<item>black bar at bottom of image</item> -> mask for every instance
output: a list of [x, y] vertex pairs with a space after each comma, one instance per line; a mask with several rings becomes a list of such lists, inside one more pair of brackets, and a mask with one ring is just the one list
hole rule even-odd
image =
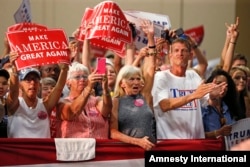
[[196, 166], [203, 166], [203, 165], [207, 167], [211, 166], [216, 167], [216, 165], [228, 165], [236, 167], [238, 166], [241, 167], [249, 166], [250, 165], [246, 165], [250, 162], [250, 151], [146, 151], [145, 154], [145, 167], [177, 167], [182, 166], [182, 165], [195, 167]]

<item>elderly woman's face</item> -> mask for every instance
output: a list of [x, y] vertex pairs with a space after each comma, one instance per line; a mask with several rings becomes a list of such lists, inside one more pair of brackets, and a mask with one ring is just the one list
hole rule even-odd
[[72, 72], [70, 77], [69, 80], [70, 88], [71, 90], [74, 89], [81, 91], [87, 86], [88, 75], [87, 72], [83, 71], [75, 71], [77, 72]]
[[143, 81], [140, 75], [139, 74], [135, 74], [131, 76], [127, 79], [123, 79], [121, 83], [121, 86], [124, 90], [127, 95], [136, 95], [140, 92], [143, 87]]

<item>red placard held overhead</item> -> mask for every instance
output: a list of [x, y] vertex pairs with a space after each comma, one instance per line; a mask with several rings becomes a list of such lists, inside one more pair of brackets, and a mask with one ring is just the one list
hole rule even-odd
[[89, 8], [86, 8], [84, 14], [82, 18], [81, 23], [79, 30], [79, 32], [76, 37], [78, 39], [76, 40], [83, 41], [84, 41], [86, 33], [86, 29], [89, 23], [90, 25], [91, 21], [91, 17], [93, 12], [93, 9]]
[[19, 31], [7, 32], [7, 36], [11, 50], [18, 52], [19, 56], [16, 61], [16, 65], [18, 70], [28, 67], [35, 66], [40, 66], [48, 64], [66, 63], [69, 64], [70, 60], [68, 49], [68, 42], [65, 34], [62, 29], [49, 29], [51, 30], [39, 31]]
[[47, 30], [48, 28], [46, 26], [34, 23], [25, 22], [21, 23], [15, 24], [7, 28], [9, 29], [7, 30], [8, 32], [13, 31], [38, 31]]
[[[94, 9], [87, 8], [81, 22], [80, 31], [78, 38], [78, 40], [84, 40], [85, 38], [90, 39], [90, 44], [98, 47], [111, 50], [115, 52], [123, 52], [126, 43], [131, 43], [132, 41], [131, 30], [129, 26], [129, 23], [126, 18], [122, 11], [117, 4], [111, 1], [104, 1], [95, 6]], [[86, 28], [90, 24], [93, 26], [86, 32]]]
[[204, 37], [204, 28], [201, 24], [201, 26], [196, 27], [185, 30], [185, 34], [189, 35], [190, 36], [196, 41], [197, 45], [200, 45]]

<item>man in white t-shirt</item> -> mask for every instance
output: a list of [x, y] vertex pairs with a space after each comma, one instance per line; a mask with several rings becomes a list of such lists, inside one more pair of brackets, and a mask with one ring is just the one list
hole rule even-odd
[[218, 85], [211, 83], [206, 84], [202, 83], [202, 80], [198, 74], [193, 70], [187, 70], [188, 62], [192, 57], [192, 47], [188, 40], [180, 38], [176, 38], [172, 43], [170, 49], [169, 55], [170, 65], [170, 69], [163, 71], [157, 72], [155, 76], [154, 85], [152, 91], [154, 110], [155, 117], [156, 121], [157, 139], [192, 139], [205, 138], [201, 112], [201, 99], [215, 88], [221, 88], [222, 86], [226, 86], [225, 83]]

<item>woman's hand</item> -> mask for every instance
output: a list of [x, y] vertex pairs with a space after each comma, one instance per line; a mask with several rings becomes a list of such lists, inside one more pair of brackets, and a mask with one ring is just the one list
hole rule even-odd
[[142, 19], [144, 20], [141, 21], [141, 25], [140, 26], [142, 30], [145, 34], [154, 36], [154, 27], [153, 23], [149, 20]]
[[151, 150], [154, 146], [155, 148], [155, 144], [154, 144], [149, 141], [149, 137], [147, 136], [146, 136], [142, 138], [138, 138], [138, 140], [137, 145], [141, 147], [145, 150]]
[[103, 94], [108, 94], [109, 93], [108, 86], [108, 81], [107, 72], [104, 76], [103, 74], [102, 82], [101, 80], [102, 84]]
[[225, 125], [221, 127], [218, 131], [218, 132], [219, 137], [221, 135], [222, 136], [226, 136], [230, 135], [232, 130], [232, 126], [228, 125]]
[[103, 78], [104, 75], [102, 74], [97, 74], [97, 70], [95, 70], [95, 71], [90, 74], [89, 73], [88, 80], [88, 85], [92, 88], [93, 88], [95, 83], [98, 82], [102, 82]]
[[226, 22], [225, 24], [227, 28], [226, 34], [227, 38], [231, 38], [229, 39], [233, 38], [236, 38], [236, 40], [239, 35], [238, 26], [239, 28], [239, 16], [238, 18], [237, 16], [236, 21], [234, 24], [228, 25]]
[[19, 56], [17, 52], [11, 51], [9, 55], [9, 57], [10, 63], [14, 66], [15, 66], [15, 62], [18, 57]]

